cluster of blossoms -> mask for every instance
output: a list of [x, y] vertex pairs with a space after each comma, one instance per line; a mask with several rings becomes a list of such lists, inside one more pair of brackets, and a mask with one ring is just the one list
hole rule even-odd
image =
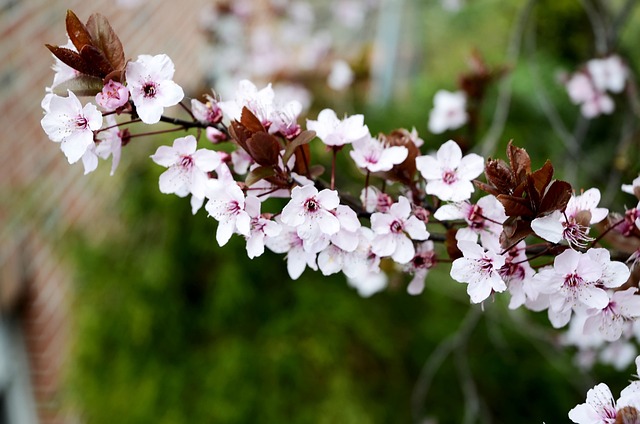
[[[566, 340], [586, 351], [596, 351], [613, 342], [632, 350], [627, 365], [635, 355], [630, 339], [640, 336], [638, 278], [631, 271], [637, 269], [640, 250], [616, 252], [615, 261], [601, 243], [622, 239], [640, 246], [640, 203], [619, 216], [599, 206], [600, 192], [594, 188], [576, 194], [569, 183], [553, 178], [554, 170], [549, 161], [534, 171], [527, 151], [508, 143], [507, 160], [485, 159], [475, 153], [464, 155], [459, 145], [451, 139], [426, 155], [421, 152], [424, 143], [415, 130], [397, 129], [388, 134], [371, 135], [362, 115], [340, 116], [327, 108], [301, 126], [302, 104], [297, 100], [280, 101], [270, 84], [260, 89], [248, 80], [241, 81], [230, 101], [208, 95], [185, 106], [183, 89], [173, 81], [174, 65], [166, 55], [140, 55], [136, 61], [126, 61], [119, 40], [103, 17], [94, 14], [85, 26], [71, 11], [67, 17], [68, 46], [48, 46], [56, 58], [54, 81], [43, 102], [42, 127], [52, 141], [57, 142], [71, 164], [82, 159], [86, 173], [96, 169], [99, 158], [112, 157], [112, 174], [118, 163], [122, 149], [132, 138], [156, 133], [131, 134], [130, 123], [155, 124], [162, 121], [175, 127], [161, 132], [205, 130], [209, 147], [198, 149], [198, 138], [191, 134], [174, 139], [172, 146], [159, 146], [150, 159], [166, 169], [159, 178], [160, 192], [191, 198], [192, 212], [197, 213], [203, 207], [217, 223], [216, 242], [223, 247], [235, 233], [245, 239], [248, 258], [259, 257], [267, 249], [286, 256], [289, 277], [297, 280], [307, 267], [327, 275], [342, 272], [363, 297], [386, 288], [387, 274], [381, 270], [394, 268], [412, 275], [406, 291], [415, 296], [423, 291], [428, 271], [440, 262], [451, 262], [451, 278], [466, 285], [471, 303], [482, 303], [501, 291], [510, 293], [509, 307], [546, 311], [554, 328], [571, 327]], [[457, 127], [467, 120], [464, 94], [439, 91], [435, 109], [428, 124], [434, 133]], [[618, 403], [600, 402], [606, 391], [599, 385], [588, 395], [588, 403], [575, 408], [569, 416], [581, 423], [595, 413], [614, 419], [635, 404], [636, 391], [624, 393]], [[359, 200], [335, 189], [336, 157], [347, 149], [355, 167], [365, 176]], [[589, 84], [600, 90], [621, 90], [625, 81], [617, 79], [612, 57], [589, 65]], [[330, 183], [321, 179], [324, 169], [311, 163], [310, 142], [318, 139], [333, 158]], [[167, 117], [164, 108], [179, 105], [187, 111], [192, 120]], [[621, 189], [640, 198], [640, 177]], [[93, 96], [95, 103], [82, 104], [77, 96]], [[472, 202], [476, 187], [488, 194]], [[231, 143], [234, 149], [214, 150], [221, 143]], [[122, 114], [131, 116], [129, 121], [116, 121]], [[591, 234], [594, 225], [599, 225], [599, 235]], [[486, 183], [476, 180], [484, 172]], [[483, 70], [486, 79], [493, 74]]]
[[620, 57], [615, 54], [601, 59], [590, 59], [583, 68], [570, 76], [566, 83], [566, 89], [571, 100], [575, 105], [580, 105], [582, 115], [587, 118], [593, 118], [603, 114], [610, 114], [614, 111], [615, 105], [613, 100], [608, 93], [621, 93], [625, 87], [626, 83], [628, 70]]

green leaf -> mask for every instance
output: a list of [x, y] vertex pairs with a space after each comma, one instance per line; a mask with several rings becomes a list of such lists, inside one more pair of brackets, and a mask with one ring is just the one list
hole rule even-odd
[[271, 166], [263, 166], [256, 168], [250, 172], [247, 176], [245, 180], [245, 185], [250, 186], [263, 179], [275, 175], [275, 169]]
[[101, 78], [86, 75], [82, 75], [66, 81], [54, 87], [53, 88], [53, 93], [59, 95], [67, 96], [67, 90], [71, 91], [78, 96], [94, 96], [103, 89], [103, 83]]
[[307, 144], [316, 137], [315, 131], [303, 131], [293, 140], [288, 144], [285, 150], [283, 157], [283, 163], [286, 164], [294, 152], [296, 148], [302, 145]]

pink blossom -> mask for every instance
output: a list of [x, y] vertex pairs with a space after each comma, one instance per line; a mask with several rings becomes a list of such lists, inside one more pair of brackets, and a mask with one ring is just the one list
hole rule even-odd
[[468, 283], [467, 290], [472, 303], [480, 303], [489, 297], [492, 292], [501, 292], [506, 291], [507, 287], [501, 276], [499, 271], [505, 263], [505, 258], [497, 253], [490, 250], [486, 250], [475, 242], [466, 240], [459, 240], [457, 244], [464, 257], [455, 260], [452, 264], [450, 275], [455, 280], [461, 283]]
[[236, 232], [248, 238], [251, 233], [251, 217], [245, 209], [245, 195], [237, 184], [231, 184], [218, 180], [209, 180], [206, 191], [207, 202], [205, 208], [209, 215], [218, 221], [218, 226], [216, 234], [216, 239], [220, 247], [225, 245], [229, 240], [232, 234]]
[[601, 309], [591, 309], [586, 312], [590, 315], [585, 324], [585, 334], [595, 330], [599, 332], [606, 341], [614, 341], [620, 338], [626, 325], [630, 325], [631, 321], [640, 316], [640, 296], [635, 295], [637, 288], [630, 288], [623, 291], [618, 291], [613, 293], [607, 306]]
[[487, 247], [495, 243], [502, 231], [502, 224], [507, 218], [502, 204], [493, 196], [489, 195], [481, 198], [475, 205], [467, 201], [448, 204], [443, 205], [435, 212], [434, 217], [441, 221], [458, 220], [463, 219], [467, 222], [468, 226], [459, 229], [460, 236], [465, 239], [470, 239], [474, 238], [463, 233], [468, 233], [480, 235], [483, 246]]
[[113, 111], [127, 104], [129, 97], [129, 90], [122, 84], [113, 80], [109, 80], [107, 84], [105, 84], [101, 92], [96, 95], [96, 101], [98, 105], [108, 112]]
[[291, 200], [284, 208], [281, 215], [281, 220], [285, 224], [296, 228], [297, 233], [300, 238], [311, 243], [316, 241], [321, 238], [323, 234], [329, 236], [336, 233], [340, 230], [340, 222], [332, 212], [339, 205], [339, 198], [336, 191], [325, 189], [319, 192], [312, 184], [303, 186], [296, 186], [291, 193]]
[[250, 232], [246, 239], [247, 242], [246, 247], [249, 259], [260, 256], [264, 251], [266, 237], [274, 237], [280, 234], [281, 228], [277, 222], [271, 220], [260, 214], [260, 210], [261, 202], [256, 196], [247, 196], [245, 200], [245, 210], [251, 219], [250, 224]]
[[382, 257], [391, 256], [393, 260], [400, 264], [404, 264], [410, 261], [415, 255], [415, 249], [412, 240], [425, 240], [430, 236], [424, 223], [411, 214], [411, 207], [407, 197], [400, 196], [397, 203], [393, 204], [387, 213], [382, 213], [376, 212], [371, 217], [371, 227], [376, 236], [372, 244], [372, 252], [377, 255]]
[[430, 113], [428, 126], [431, 133], [439, 134], [450, 129], [456, 129], [465, 124], [468, 120], [468, 116], [466, 110], [466, 97], [463, 91], [451, 92], [444, 90], [439, 90], [434, 97], [434, 107]]
[[627, 69], [618, 55], [613, 55], [606, 58], [589, 60], [586, 65], [595, 87], [602, 92], [609, 91], [615, 93], [620, 93], [624, 88], [627, 76]]
[[332, 65], [331, 70], [327, 79], [327, 85], [332, 89], [336, 91], [342, 91], [346, 89], [353, 83], [354, 79], [354, 72], [346, 61], [342, 60], [335, 60]]
[[78, 161], [93, 144], [94, 131], [100, 130], [102, 123], [102, 115], [94, 104], [88, 103], [83, 107], [79, 100], [73, 92], [68, 91], [68, 97], [53, 95], [49, 105], [49, 109], [41, 121], [42, 127], [52, 141], [61, 143], [60, 147], [70, 163]]
[[222, 111], [218, 104], [218, 100], [207, 94], [205, 94], [206, 103], [200, 101], [196, 99], [191, 99], [191, 109], [194, 116], [197, 120], [203, 123], [212, 125], [221, 122], [223, 115]]
[[470, 154], [463, 157], [460, 147], [453, 140], [449, 140], [440, 147], [435, 157], [427, 155], [416, 157], [416, 166], [426, 181], [426, 193], [434, 195], [442, 200], [455, 202], [469, 199], [474, 190], [471, 180], [479, 176], [484, 171], [484, 159], [476, 154]]
[[418, 244], [414, 258], [410, 262], [405, 265], [405, 271], [413, 275], [412, 279], [407, 287], [407, 292], [411, 295], [418, 295], [423, 292], [425, 284], [425, 279], [429, 271], [436, 263], [434, 245], [432, 241], [429, 240]]
[[193, 135], [175, 139], [172, 147], [166, 146], [160, 146], [151, 158], [158, 164], [169, 168], [160, 176], [159, 185], [161, 193], [174, 193], [181, 197], [185, 196], [190, 193], [199, 198], [205, 198], [205, 186], [208, 179], [207, 173], [216, 169], [221, 163], [220, 157], [215, 151], [204, 149], [197, 150], [197, 141]]
[[406, 158], [408, 154], [407, 148], [403, 146], [387, 146], [381, 139], [370, 137], [365, 137], [353, 142], [353, 150], [349, 153], [358, 167], [365, 169], [370, 172], [379, 172], [391, 170], [393, 166], [402, 163]]
[[605, 383], [600, 383], [588, 391], [586, 402], [575, 407], [568, 413], [569, 417], [574, 423], [583, 424], [615, 424], [617, 414], [615, 401], [609, 388]]
[[174, 65], [170, 58], [164, 54], [153, 56], [141, 54], [135, 62], [128, 62], [125, 75], [130, 94], [139, 116], [145, 124], [154, 124], [160, 121], [164, 108], [178, 104], [184, 96], [182, 88], [172, 80], [175, 70]]
[[321, 139], [327, 146], [333, 146], [337, 147], [352, 143], [355, 141], [370, 135], [368, 127], [364, 123], [364, 115], [354, 115], [340, 120], [332, 109], [325, 109], [320, 112], [317, 120], [307, 120], [307, 129], [316, 132], [317, 137]]
[[265, 243], [268, 248], [276, 253], [286, 253], [287, 265], [287, 269], [290, 277], [295, 281], [303, 273], [307, 266], [314, 270], [318, 269], [316, 262], [317, 253], [313, 252], [309, 252], [304, 249], [304, 241], [298, 235], [296, 228], [285, 224], [276, 219], [282, 228], [282, 230], [279, 235], [272, 237], [268, 236]]
[[271, 125], [274, 97], [274, 92], [271, 83], [259, 90], [250, 80], [243, 80], [239, 82], [238, 87], [235, 93], [235, 99], [230, 101], [222, 101], [218, 103], [225, 116], [230, 120], [240, 120], [243, 107], [247, 107], [261, 122], [266, 129]]

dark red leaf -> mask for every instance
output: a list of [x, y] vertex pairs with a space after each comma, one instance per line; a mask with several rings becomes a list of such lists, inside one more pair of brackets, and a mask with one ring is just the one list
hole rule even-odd
[[507, 153], [510, 164], [512, 170], [512, 174], [517, 184], [521, 184], [525, 179], [527, 174], [531, 173], [531, 163], [530, 158], [525, 149], [514, 146], [510, 140], [507, 147]]
[[66, 48], [54, 46], [47, 44], [45, 46], [59, 59], [64, 63], [81, 73], [91, 75], [91, 67], [87, 65], [80, 55], [72, 50]]
[[504, 161], [497, 159], [489, 159], [485, 167], [485, 173], [487, 180], [487, 182], [495, 187], [497, 192], [503, 194], [511, 195], [516, 185], [516, 182], [513, 177], [511, 170]]
[[539, 194], [541, 195], [545, 192], [546, 188], [549, 184], [551, 182], [554, 171], [553, 167], [550, 161], [548, 159], [543, 166], [543, 167], [533, 172], [532, 174], [533, 180], [534, 178], [535, 187]]
[[298, 147], [295, 152], [295, 162], [293, 171], [301, 175], [308, 175], [310, 171], [309, 167], [310, 165], [311, 152], [308, 144], [303, 144]]
[[533, 212], [530, 207], [530, 203], [528, 199], [501, 194], [496, 197], [501, 202], [505, 209], [505, 214], [508, 216], [524, 216], [529, 217], [533, 215]]
[[494, 186], [487, 184], [477, 180], [473, 180], [473, 184], [479, 189], [495, 196], [501, 194]]
[[113, 69], [118, 70], [124, 69], [126, 63], [125, 56], [122, 44], [120, 40], [105, 17], [100, 14], [94, 14], [90, 16], [86, 26], [90, 34], [93, 42], [93, 46], [99, 49], [104, 55], [111, 65]]
[[92, 45], [92, 38], [87, 28], [78, 18], [73, 11], [69, 10], [68, 9], [66, 17], [66, 27], [67, 33], [69, 37], [76, 49], [80, 52], [84, 46], [88, 45]]
[[230, 126], [229, 131], [231, 138], [237, 142], [244, 150], [248, 152], [247, 141], [251, 136], [251, 134], [243, 125], [236, 121], [232, 121]]
[[240, 123], [249, 131], [253, 133], [260, 132], [265, 132], [265, 129], [260, 121], [247, 107], [243, 107], [241, 117]]
[[500, 243], [502, 248], [505, 249], [512, 247], [528, 236], [533, 233], [530, 223], [519, 218], [512, 217], [507, 219], [503, 225], [503, 231], [500, 236]]
[[86, 64], [88, 64], [91, 72], [87, 74], [98, 77], [104, 78], [114, 70], [112, 66], [102, 52], [95, 47], [90, 45], [85, 45], [80, 51], [80, 55]]
[[539, 216], [544, 215], [557, 210], [564, 210], [571, 197], [572, 192], [572, 188], [570, 184], [564, 181], [556, 180], [549, 187], [544, 195], [538, 213]]
[[264, 166], [277, 166], [280, 148], [280, 145], [275, 137], [265, 132], [257, 132], [246, 142], [248, 150], [247, 151], [258, 164]]

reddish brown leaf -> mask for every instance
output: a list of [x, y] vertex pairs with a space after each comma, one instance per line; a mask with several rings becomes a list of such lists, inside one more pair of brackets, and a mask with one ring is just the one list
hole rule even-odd
[[119, 70], [124, 69], [126, 61], [122, 44], [120, 40], [105, 17], [100, 14], [94, 14], [90, 16], [86, 26], [91, 36], [94, 46], [102, 52], [111, 65], [112, 69]]
[[487, 180], [487, 182], [495, 187], [498, 193], [509, 195], [513, 193], [516, 183], [513, 177], [510, 169], [504, 161], [497, 159], [489, 159], [485, 167], [485, 173]]
[[537, 190], [535, 184], [535, 180], [532, 174], [527, 174], [526, 177], [527, 186], [526, 184], [527, 197], [529, 201], [531, 209], [535, 211], [538, 210], [542, 197], [542, 193]]
[[47, 44], [45, 46], [59, 59], [64, 63], [81, 73], [90, 75], [91, 69], [84, 61], [79, 54], [69, 49], [61, 47], [54, 46]]
[[509, 218], [503, 225], [503, 231], [500, 236], [501, 247], [505, 249], [512, 247], [528, 236], [533, 233], [529, 223], [518, 218]]
[[261, 132], [265, 132], [265, 129], [260, 121], [247, 107], [243, 107], [241, 115], [241, 119], [240, 122], [246, 129], [252, 133]]
[[251, 137], [251, 133], [248, 131], [246, 129], [243, 125], [236, 121], [232, 121], [230, 126], [229, 131], [231, 138], [237, 142], [245, 151], [248, 151], [247, 140]]
[[457, 229], [451, 228], [446, 231], [445, 238], [445, 247], [447, 251], [448, 257], [452, 260], [463, 257], [462, 253], [459, 249], [457, 245], [457, 241], [455, 237], [456, 233], [457, 233]]
[[295, 151], [295, 162], [294, 166], [293, 171], [301, 175], [308, 175], [310, 171], [309, 167], [310, 165], [311, 152], [308, 144], [304, 144], [297, 147]]
[[66, 17], [66, 25], [67, 33], [69, 37], [76, 49], [80, 52], [84, 46], [88, 45], [92, 45], [92, 38], [87, 28], [78, 18], [73, 11], [69, 10], [68, 9]]
[[571, 197], [572, 192], [572, 188], [570, 184], [564, 181], [556, 180], [549, 187], [544, 195], [538, 211], [538, 216], [544, 215], [557, 210], [564, 210]]
[[262, 131], [263, 132], [257, 132], [250, 138], [246, 142], [248, 150], [247, 151], [258, 164], [264, 166], [277, 166], [280, 148], [280, 145], [274, 136]]
[[112, 66], [102, 52], [95, 47], [90, 45], [85, 45], [80, 51], [80, 55], [84, 62], [89, 65], [90, 69], [89, 75], [96, 76], [101, 78], [105, 77], [114, 70]]
[[517, 184], [519, 184], [523, 182], [527, 174], [531, 173], [531, 163], [530, 158], [525, 149], [514, 146], [510, 140], [507, 147], [507, 153], [512, 171], [513, 176]]
[[524, 216], [528, 217], [532, 216], [533, 212], [530, 207], [530, 203], [528, 199], [524, 198], [511, 196], [501, 194], [496, 197], [501, 202], [505, 209], [505, 214], [508, 216]]
[[550, 161], [548, 159], [543, 166], [543, 167], [533, 172], [532, 175], [535, 184], [535, 188], [540, 195], [541, 195], [545, 192], [546, 188], [549, 184], [551, 182], [554, 171], [553, 167]]
[[487, 184], [477, 180], [473, 180], [473, 184], [479, 189], [495, 196], [501, 194], [494, 186]]

